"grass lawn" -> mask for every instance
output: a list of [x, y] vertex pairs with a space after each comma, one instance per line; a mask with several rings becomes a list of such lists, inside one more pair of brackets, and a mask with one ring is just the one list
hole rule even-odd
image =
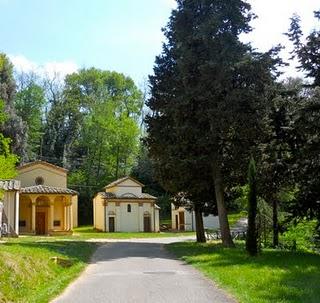
[[230, 249], [222, 248], [220, 244], [213, 243], [201, 244], [186, 242], [181, 243], [167, 244], [167, 248], [179, 257], [197, 268], [220, 286], [225, 289], [242, 303], [313, 303], [320, 302], [320, 255], [309, 253], [270, 250], [265, 250], [261, 256], [254, 258], [249, 257], [245, 252], [242, 244], [238, 244], [236, 249]]
[[[96, 247], [96, 244], [82, 241], [72, 241], [55, 237], [22, 237], [18, 239], [9, 239], [4, 243], [0, 243], [0, 302], [47, 302], [61, 292], [85, 267], [89, 259]], [[64, 267], [55, 263], [50, 257], [59, 257], [72, 261], [71, 267]]]
[[117, 232], [109, 233], [101, 232], [94, 230], [92, 226], [83, 226], [74, 229], [73, 238], [86, 239], [122, 239], [145, 238], [152, 238], [167, 237], [190, 236], [195, 235], [195, 232], [161, 232], [157, 233], [147, 232]]

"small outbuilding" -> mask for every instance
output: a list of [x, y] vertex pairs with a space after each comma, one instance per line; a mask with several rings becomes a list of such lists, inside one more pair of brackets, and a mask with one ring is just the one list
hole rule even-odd
[[[177, 207], [173, 204], [171, 204], [171, 210], [172, 228], [173, 230], [188, 231], [196, 231], [195, 212], [190, 210], [186, 208], [181, 206]], [[203, 213], [203, 224], [205, 229], [218, 229], [219, 227], [219, 221], [218, 216], [215, 216], [211, 214], [209, 215], [204, 215]]]
[[136, 180], [130, 177], [124, 177], [111, 183], [104, 188], [104, 191], [96, 194], [93, 200], [93, 214], [94, 228], [106, 232], [159, 232], [159, 208], [156, 204], [157, 198], [149, 194], [142, 192], [143, 184]]

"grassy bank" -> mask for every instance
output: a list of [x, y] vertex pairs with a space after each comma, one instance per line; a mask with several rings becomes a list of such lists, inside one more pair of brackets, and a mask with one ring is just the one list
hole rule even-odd
[[145, 238], [157, 238], [168, 237], [191, 236], [196, 234], [193, 232], [161, 232], [157, 233], [147, 232], [146, 233], [142, 232], [115, 232], [109, 233], [101, 232], [94, 230], [92, 226], [85, 226], [79, 227], [74, 229], [73, 238], [86, 239], [122, 239]]
[[224, 249], [218, 244], [201, 244], [184, 242], [184, 243], [167, 244], [167, 248], [179, 257], [197, 268], [207, 276], [236, 297], [240, 302], [247, 303], [314, 303], [319, 302], [320, 294], [320, 255], [308, 253], [271, 250], [265, 250], [261, 256], [254, 258], [249, 258], [240, 244], [236, 249]]
[[[94, 243], [89, 243], [81, 241], [70, 241], [59, 238], [43, 238], [29, 237], [27, 238], [12, 239], [5, 243], [0, 243], [0, 302], [47, 302], [61, 292], [85, 267], [96, 246]], [[70, 261], [69, 267], [65, 267], [57, 264], [50, 258], [59, 257]]]

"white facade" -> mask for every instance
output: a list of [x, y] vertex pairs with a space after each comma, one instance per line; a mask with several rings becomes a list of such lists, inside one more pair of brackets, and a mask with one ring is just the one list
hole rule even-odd
[[96, 195], [93, 201], [93, 214], [94, 228], [107, 232], [159, 232], [159, 207], [155, 204], [156, 198], [148, 194], [143, 193], [142, 190], [143, 185], [137, 181], [129, 177], [126, 177], [113, 182], [105, 187], [105, 192], [101, 192]]
[[[189, 211], [182, 207], [176, 208], [172, 203], [171, 207], [172, 229], [176, 230], [195, 231], [196, 229], [195, 212], [193, 211]], [[207, 216], [203, 215], [203, 220], [204, 228], [207, 229], [218, 229], [219, 227], [219, 221], [218, 216], [210, 215]]]

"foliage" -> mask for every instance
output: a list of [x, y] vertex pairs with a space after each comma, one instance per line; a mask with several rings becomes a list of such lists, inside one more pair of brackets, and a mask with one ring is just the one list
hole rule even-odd
[[223, 248], [221, 244], [215, 243], [201, 244], [189, 242], [168, 244], [166, 247], [177, 256], [198, 269], [211, 279], [220, 287], [225, 289], [241, 303], [271, 303], [275, 302], [300, 303], [310, 303], [317, 302], [320, 295], [319, 283], [320, 277], [320, 258], [319, 254], [285, 251], [281, 251], [273, 249], [267, 249], [260, 255], [255, 258], [249, 257], [245, 252], [242, 244], [238, 244], [236, 249], [231, 249]]
[[[320, 55], [319, 51], [320, 45], [320, 30], [315, 29], [306, 37], [305, 42], [302, 42], [303, 33], [301, 29], [300, 22], [300, 18], [298, 15], [294, 15], [291, 19], [291, 23], [289, 31], [286, 35], [288, 36], [294, 47], [292, 53], [292, 59], [297, 58], [300, 64], [298, 69], [306, 72], [306, 76], [314, 80], [311, 86], [320, 86]], [[320, 22], [320, 11], [314, 11], [314, 17]]]
[[290, 222], [286, 227], [286, 231], [281, 235], [280, 240], [282, 244], [286, 247], [290, 247], [298, 250], [309, 251], [314, 251], [316, 247], [315, 239], [316, 235], [317, 221], [315, 220], [309, 220], [303, 219], [297, 222]]
[[257, 191], [256, 184], [257, 186], [255, 161], [251, 159], [249, 164], [248, 177], [249, 192], [248, 195], [248, 226], [246, 238], [246, 249], [248, 253], [252, 256], [257, 256], [259, 248], [258, 239], [258, 235], [256, 219], [257, 215]]
[[[3, 134], [0, 131], [0, 179], [8, 179], [13, 178], [16, 174], [15, 165], [17, 161], [17, 157], [10, 152], [10, 144], [11, 140], [9, 138], [5, 138]], [[4, 104], [0, 99], [0, 127], [5, 121], [6, 120], [6, 116], [4, 112]]]
[[20, 117], [16, 113], [14, 105], [14, 101], [16, 89], [15, 81], [13, 75], [13, 66], [6, 55], [0, 52], [0, 98], [4, 103], [4, 111], [7, 117], [5, 123], [2, 123], [0, 127], [0, 132], [6, 137], [10, 138], [12, 143], [11, 144], [12, 151], [17, 154], [22, 158], [24, 158], [26, 146], [26, 141], [27, 139], [25, 129], [25, 125]]
[[238, 35], [250, 32], [249, 22], [252, 18], [249, 4], [240, 0], [230, 2], [208, 0], [204, 1], [178, 1], [178, 8], [173, 11], [169, 22], [164, 31], [168, 42], [164, 44], [162, 54], [156, 58], [154, 76], [150, 76], [151, 90], [151, 97], [148, 104], [153, 112], [146, 118], [148, 134], [147, 143], [150, 153], [156, 164], [157, 175], [163, 186], [174, 193], [181, 191], [190, 193], [191, 199], [196, 205], [195, 197], [204, 196], [203, 192], [215, 192], [215, 197], [204, 200], [217, 205], [223, 241], [225, 245], [232, 245], [228, 224], [224, 193], [245, 179], [245, 167], [250, 155], [249, 146], [254, 146], [259, 135], [260, 124], [268, 96], [266, 87], [272, 83], [277, 74], [275, 66], [280, 61], [275, 57], [280, 48], [273, 49], [264, 54], [253, 51], [249, 45], [241, 43]]
[[46, 100], [44, 94], [44, 88], [38, 84], [35, 77], [32, 73], [30, 74], [26, 74], [22, 73], [17, 76], [18, 90], [15, 96], [15, 107], [17, 114], [22, 120], [25, 124], [27, 128], [28, 141], [27, 144], [27, 160], [35, 160], [41, 152], [41, 148], [43, 131], [43, 124], [44, 108]]

